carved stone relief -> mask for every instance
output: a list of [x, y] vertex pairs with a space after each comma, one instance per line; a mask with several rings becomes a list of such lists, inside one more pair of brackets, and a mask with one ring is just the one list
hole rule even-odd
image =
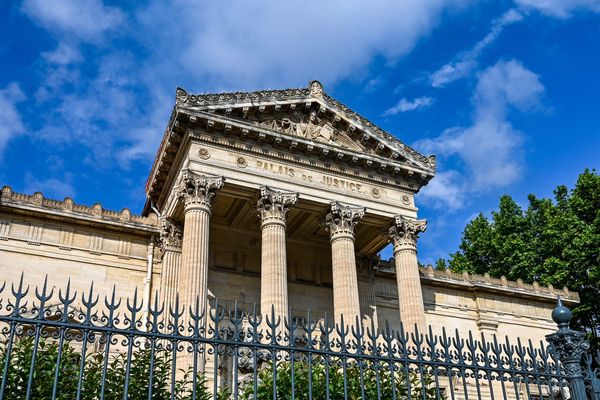
[[278, 114], [267, 116], [252, 116], [248, 117], [251, 123], [266, 129], [315, 141], [347, 148], [357, 151], [366, 151], [372, 154], [372, 150], [368, 150], [355, 141], [351, 139], [344, 133], [337, 129], [329, 119], [320, 117], [317, 111], [313, 110], [307, 114], [296, 112], [287, 113], [279, 115]]

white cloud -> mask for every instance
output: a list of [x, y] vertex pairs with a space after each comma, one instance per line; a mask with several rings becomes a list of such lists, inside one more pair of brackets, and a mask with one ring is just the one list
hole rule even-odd
[[[125, 166], [135, 160], [150, 161], [157, 148], [173, 104], [174, 87], [180, 85], [195, 92], [305, 86], [311, 78], [331, 84], [342, 79], [356, 76], [366, 69], [375, 57], [383, 57], [391, 62], [410, 51], [419, 39], [431, 31], [445, 10], [462, 8], [468, 0], [408, 0], [400, 3], [389, 0], [366, 4], [341, 1], [325, 2], [311, 1], [293, 6], [285, 2], [229, 0], [211, 4], [189, 0], [150, 1], [146, 6], [127, 16], [116, 8], [104, 5], [101, 0], [62, 0], [55, 2], [40, 0], [25, 0], [22, 9], [33, 19], [58, 37], [58, 47], [42, 55], [45, 79], [36, 93], [36, 99], [49, 110], [39, 116], [44, 122], [38, 136], [52, 143], [83, 145], [91, 150], [88, 163], [103, 167], [115, 160]], [[112, 32], [118, 36], [126, 29], [128, 39], [145, 50], [143, 59], [102, 46], [83, 49], [79, 42], [86, 40], [96, 43]]]
[[385, 111], [384, 116], [394, 115], [400, 113], [416, 110], [422, 110], [431, 106], [435, 101], [435, 99], [428, 97], [419, 97], [412, 100], [410, 100], [403, 98], [394, 106], [390, 108]]
[[24, 133], [25, 131], [25, 126], [16, 105], [27, 98], [17, 83], [14, 82], [7, 85], [4, 89], [0, 89], [0, 161], [2, 156], [8, 142], [15, 137]]
[[589, 11], [599, 13], [600, 11], [600, 0], [515, 0], [515, 3], [526, 9], [533, 9], [539, 11], [544, 14], [552, 17], [565, 18], [570, 17], [573, 13], [578, 12]]
[[462, 177], [456, 170], [450, 170], [437, 173], [434, 179], [418, 193], [419, 198], [434, 208], [443, 208], [456, 209], [460, 208], [464, 205], [462, 182]]
[[471, 49], [460, 54], [452, 61], [446, 64], [431, 74], [429, 78], [431, 86], [436, 87], [442, 87], [454, 81], [467, 76], [477, 67], [478, 59], [485, 48], [491, 45], [499, 36], [507, 26], [523, 19], [523, 15], [516, 9], [510, 9], [499, 18], [493, 21], [490, 32]]
[[440, 182], [429, 184], [433, 187], [424, 191], [424, 198], [439, 206], [443, 201], [450, 208], [457, 208], [464, 202], [463, 198], [471, 193], [509, 185], [520, 178], [522, 171], [522, 135], [507, 119], [508, 108], [515, 108], [521, 111], [532, 111], [541, 108], [540, 98], [544, 91], [544, 87], [536, 74], [527, 69], [519, 61], [511, 60], [498, 62], [479, 74], [477, 86], [473, 97], [474, 113], [472, 125], [466, 128], [454, 128], [448, 129], [435, 139], [422, 140], [415, 145], [427, 152], [437, 153], [442, 157], [456, 156], [465, 169], [459, 175], [455, 172], [441, 174]]
[[375, 91], [380, 87], [381, 87], [384, 82], [384, 80], [380, 77], [376, 77], [372, 78], [366, 83], [364, 91], [368, 93], [371, 93]]
[[50, 64], [61, 65], [66, 65], [81, 62], [83, 58], [79, 50], [73, 46], [68, 44], [65, 42], [61, 42], [54, 51], [46, 52], [42, 52], [41, 56], [44, 60]]
[[22, 5], [23, 12], [43, 27], [57, 34], [86, 41], [99, 41], [107, 31], [114, 30], [123, 22], [124, 18], [123, 14], [118, 8], [105, 6], [101, 0], [25, 0]]
[[63, 179], [52, 178], [44, 180], [40, 180], [30, 173], [26, 173], [25, 178], [25, 186], [22, 191], [25, 193], [31, 193], [39, 191], [43, 193], [46, 197], [62, 199], [62, 198], [69, 197], [73, 198], [75, 195], [75, 190], [72, 184], [70, 183], [72, 176], [68, 173]]
[[149, 39], [165, 53], [166, 58], [175, 61], [180, 60], [188, 75], [225, 88], [252, 88], [264, 86], [303, 85], [310, 79], [318, 79], [326, 83], [359, 74], [367, 67], [375, 56], [382, 56], [391, 62], [411, 50], [418, 40], [435, 26], [443, 12], [449, 8], [464, 6], [464, 0], [350, 2], [341, 0], [294, 3], [278, 1], [258, 1], [232, 0], [211, 4], [189, 0], [177, 0], [171, 3], [155, 1], [139, 18], [147, 28], [161, 26], [160, 30], [154, 30]]

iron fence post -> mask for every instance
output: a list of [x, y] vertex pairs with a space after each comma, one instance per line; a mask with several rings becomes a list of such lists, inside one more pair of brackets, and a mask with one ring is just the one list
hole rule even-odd
[[575, 400], [587, 400], [582, 364], [583, 357], [587, 352], [590, 347], [589, 342], [585, 340], [584, 333], [570, 329], [569, 325], [572, 318], [572, 314], [570, 310], [562, 304], [562, 300], [558, 296], [557, 306], [552, 313], [552, 318], [559, 328], [555, 333], [547, 335], [545, 339], [549, 342], [548, 350], [564, 369], [564, 373], [569, 381], [569, 386], [572, 392], [570, 397]]

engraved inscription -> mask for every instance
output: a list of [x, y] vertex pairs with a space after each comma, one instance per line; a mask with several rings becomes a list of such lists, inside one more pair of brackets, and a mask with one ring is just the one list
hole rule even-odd
[[269, 172], [275, 174], [300, 179], [306, 183], [319, 184], [324, 186], [343, 190], [356, 193], [367, 193], [363, 185], [347, 179], [318, 174], [300, 173], [297, 169], [276, 163], [258, 160], [256, 160], [256, 168], [260, 170]]

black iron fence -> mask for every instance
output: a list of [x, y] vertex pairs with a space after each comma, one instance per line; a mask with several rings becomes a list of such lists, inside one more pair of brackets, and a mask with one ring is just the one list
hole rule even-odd
[[569, 329], [570, 311], [559, 303], [552, 316], [560, 328], [547, 338], [548, 344], [514, 339], [468, 335], [464, 338], [455, 331], [405, 332], [402, 327], [377, 329], [373, 322], [352, 321], [335, 325], [326, 317], [315, 320], [308, 311], [306, 317], [283, 321], [274, 315], [263, 317], [255, 310], [243, 312], [234, 304], [226, 309], [215, 302], [207, 313], [200, 312], [198, 305], [183, 308], [176, 299], [171, 310], [163, 310], [158, 298], [150, 305], [143, 305], [137, 295], [121, 300], [114, 292], [105, 297], [97, 296], [92, 285], [86, 293], [76, 293], [69, 285], [59, 290], [49, 288], [46, 282], [35, 288], [26, 286], [22, 281], [17, 284], [0, 286], [0, 366], [1, 372], [0, 399], [203, 399], [489, 399], [600, 399], [600, 386], [597, 365], [582, 334]]

